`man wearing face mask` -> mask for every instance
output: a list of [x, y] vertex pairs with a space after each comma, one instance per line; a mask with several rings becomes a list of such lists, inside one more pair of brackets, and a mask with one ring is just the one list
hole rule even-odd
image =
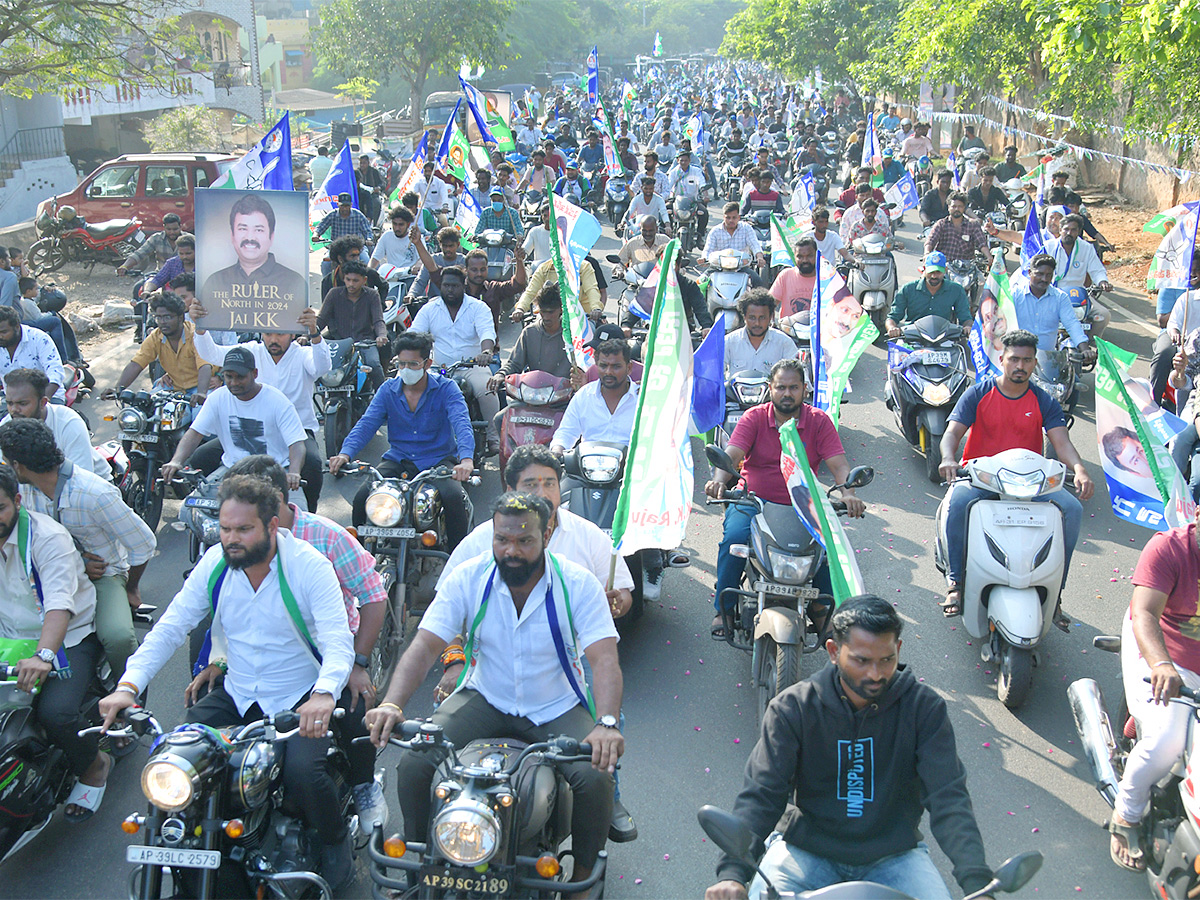
[[499, 186], [493, 186], [489, 193], [490, 203], [482, 208], [479, 220], [473, 232], [473, 237], [481, 232], [490, 229], [499, 229], [505, 231], [517, 242], [523, 237], [524, 231], [519, 218], [515, 211], [507, 206], [503, 188]]
[[[859, 595], [843, 602], [831, 618], [832, 633], [825, 645], [831, 665], [780, 693], [765, 714], [760, 738], [747, 763], [743, 785], [732, 811], [755, 835], [769, 834], [759, 867], [778, 891], [803, 892], [851, 881], [870, 881], [924, 900], [949, 900], [950, 895], [916, 829], [926, 809], [930, 814], [930, 829], [952, 863], [954, 878], [966, 894], [983, 888], [991, 878], [945, 701], [899, 662], [903, 621], [890, 603], [874, 595]], [[706, 900], [745, 900], [754, 869], [745, 861], [723, 854], [717, 868], [719, 882], [706, 890]], [[759, 896], [765, 887], [761, 876], [754, 879], [749, 895]], [[763, 850], [756, 838], [755, 857]]]

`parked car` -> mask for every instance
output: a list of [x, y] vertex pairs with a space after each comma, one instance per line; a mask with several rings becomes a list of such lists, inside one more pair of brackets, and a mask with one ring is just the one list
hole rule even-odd
[[234, 163], [236, 156], [219, 153], [151, 153], [147, 154], [127, 154], [102, 164], [71, 191], [42, 201], [37, 212], [52, 214], [54, 208], [69, 205], [89, 223], [95, 224], [114, 219], [138, 218], [147, 234], [161, 229], [163, 215], [173, 212], [180, 216], [185, 231], [194, 231], [193, 189], [209, 186]]

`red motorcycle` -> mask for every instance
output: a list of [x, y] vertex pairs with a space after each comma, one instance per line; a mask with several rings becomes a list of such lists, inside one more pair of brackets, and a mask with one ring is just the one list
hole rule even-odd
[[56, 271], [68, 262], [75, 262], [92, 267], [98, 264], [118, 266], [147, 239], [138, 218], [112, 220], [92, 225], [76, 214], [74, 207], [63, 206], [53, 215], [44, 211], [33, 223], [39, 238], [29, 250], [28, 260], [36, 276]]
[[505, 388], [509, 401], [503, 412], [500, 425], [499, 467], [502, 474], [509, 459], [518, 447], [527, 444], [539, 444], [548, 446], [563, 417], [572, 392], [568, 378], [557, 378], [544, 371], [536, 370], [507, 376]]

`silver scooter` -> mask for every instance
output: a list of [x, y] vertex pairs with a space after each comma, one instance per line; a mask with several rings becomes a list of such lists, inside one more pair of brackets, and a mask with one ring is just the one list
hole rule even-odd
[[877, 234], [868, 234], [853, 241], [852, 248], [854, 260], [849, 273], [848, 288], [867, 313], [881, 336], [886, 334], [885, 321], [895, 293], [897, 284], [896, 266], [891, 254], [893, 243], [892, 238]]

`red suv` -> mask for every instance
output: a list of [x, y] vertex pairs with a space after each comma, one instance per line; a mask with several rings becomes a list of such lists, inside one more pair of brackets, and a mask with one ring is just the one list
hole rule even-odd
[[70, 205], [90, 223], [138, 216], [147, 235], [161, 229], [163, 216], [172, 212], [180, 215], [184, 231], [194, 231], [193, 190], [211, 185], [236, 161], [237, 157], [218, 153], [151, 153], [147, 154], [127, 154], [103, 164], [88, 176], [72, 191], [42, 202], [37, 209], [39, 215], [44, 211], [53, 215], [53, 206]]

